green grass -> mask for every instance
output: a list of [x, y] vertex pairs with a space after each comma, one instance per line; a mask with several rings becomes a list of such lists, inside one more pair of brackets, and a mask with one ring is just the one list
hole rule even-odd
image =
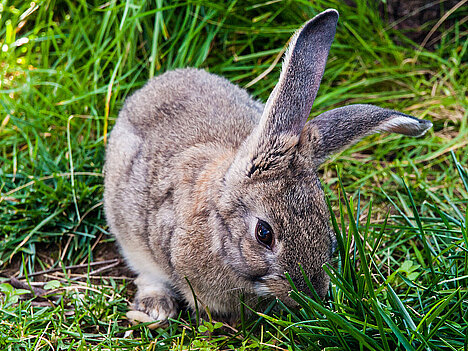
[[[432, 52], [420, 47], [381, 19], [374, 2], [357, 1], [356, 9], [334, 0], [269, 2], [237, 1], [228, 2], [190, 1], [121, 2], [49, 1], [26, 2], [0, 0], [0, 266], [4, 283], [0, 285], [0, 348], [9, 350], [211, 348], [311, 349], [380, 350], [462, 350], [468, 347], [468, 231], [468, 177], [467, 48], [466, 5], [453, 12], [431, 39], [438, 39]], [[327, 109], [351, 103], [375, 103], [431, 120], [435, 127], [418, 140], [394, 135], [374, 135], [328, 161], [319, 171], [329, 200], [340, 245], [333, 264], [326, 268], [332, 279], [329, 295], [323, 302], [293, 291], [292, 295], [302, 306], [301, 310], [274, 309], [235, 326], [218, 328], [213, 320], [198, 326], [184, 314], [167, 329], [150, 330], [145, 326], [131, 326], [124, 317], [133, 288], [128, 279], [114, 274], [115, 260], [93, 265], [96, 260], [106, 260], [105, 250], [112, 249], [102, 207], [102, 169], [105, 141], [125, 98], [153, 76], [172, 68], [190, 66], [202, 67], [227, 77], [264, 101], [277, 81], [282, 53], [291, 34], [308, 18], [329, 7], [338, 8], [341, 17], [312, 117]], [[11, 288], [9, 276], [21, 276], [23, 290]], [[33, 299], [27, 295], [31, 287], [39, 288], [44, 297]], [[449, 11], [441, 1], [442, 14]], [[426, 24], [429, 31], [437, 20]]]

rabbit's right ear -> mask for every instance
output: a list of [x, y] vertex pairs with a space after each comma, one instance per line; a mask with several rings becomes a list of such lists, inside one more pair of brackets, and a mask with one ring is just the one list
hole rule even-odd
[[260, 173], [287, 165], [289, 157], [298, 141], [308, 117], [321, 82], [325, 67], [330, 47], [334, 38], [338, 16], [338, 12], [332, 8], [319, 14], [309, 21], [300, 29], [293, 36], [285, 56], [279, 81], [268, 99], [259, 124], [244, 143], [231, 167], [243, 173], [249, 177]]
[[274, 134], [285, 133], [300, 134], [308, 118], [323, 75], [330, 47], [333, 41], [339, 16], [337, 10], [329, 9], [316, 16], [299, 29], [292, 38], [285, 56], [279, 81], [267, 101], [262, 117], [261, 122], [263, 133]]

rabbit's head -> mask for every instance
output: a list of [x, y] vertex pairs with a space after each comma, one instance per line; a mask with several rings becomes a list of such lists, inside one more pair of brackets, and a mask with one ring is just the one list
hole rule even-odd
[[292, 38], [284, 61], [280, 79], [269, 98], [259, 124], [237, 152], [235, 159], [229, 167], [222, 181], [216, 214], [211, 218], [213, 226], [219, 229], [214, 245], [223, 253], [227, 263], [259, 295], [276, 296], [288, 301], [287, 293], [291, 288], [283, 272], [288, 272], [299, 290], [308, 292], [300, 267], [304, 269], [317, 293], [323, 297], [328, 289], [329, 279], [321, 266], [331, 259], [336, 243], [335, 236], [329, 222], [329, 215], [322, 188], [315, 170], [328, 155], [357, 141], [363, 136], [382, 131], [399, 133], [413, 136], [422, 135], [432, 124], [398, 112], [369, 105], [352, 105], [328, 111], [307, 122], [324, 70], [329, 50], [334, 37], [338, 16], [336, 10], [327, 10], [306, 23]]

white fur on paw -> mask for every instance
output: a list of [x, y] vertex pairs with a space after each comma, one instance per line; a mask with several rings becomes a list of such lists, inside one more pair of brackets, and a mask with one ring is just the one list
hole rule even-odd
[[[150, 316], [143, 312], [139, 311], [131, 310], [126, 313], [127, 318], [135, 325], [142, 323], [148, 323], [153, 321], [154, 320]], [[158, 322], [147, 325], [149, 329], [155, 329], [159, 327], [165, 325], [166, 321], [162, 322]]]
[[157, 322], [152, 324], [151, 323], [150, 328], [155, 328], [163, 325], [167, 323], [167, 319], [170, 318], [175, 317], [178, 309], [177, 303], [174, 297], [166, 290], [162, 289], [162, 290], [145, 291], [143, 292], [139, 291], [136, 296], [133, 305], [133, 311], [127, 312], [127, 317], [131, 320], [143, 323], [155, 321]]

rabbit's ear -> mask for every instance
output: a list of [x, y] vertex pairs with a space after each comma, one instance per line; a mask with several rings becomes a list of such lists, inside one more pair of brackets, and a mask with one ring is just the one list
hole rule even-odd
[[391, 132], [411, 136], [422, 136], [433, 124], [429, 121], [420, 119], [396, 111], [385, 109], [372, 105], [357, 104], [334, 109], [321, 114], [317, 117], [307, 123], [301, 135], [298, 149], [300, 153], [311, 160], [314, 165], [318, 166], [328, 155], [350, 146], [358, 141], [365, 136], [380, 132]]
[[250, 178], [267, 170], [281, 169], [288, 166], [289, 161], [295, 152], [295, 148], [308, 117], [322, 78], [329, 50], [335, 34], [338, 15], [336, 10], [330, 9], [321, 13], [309, 21], [293, 36], [284, 60], [279, 81], [268, 99], [259, 124], [245, 141], [229, 170], [226, 179], [231, 179], [231, 175], [237, 174], [246, 175]]
[[338, 12], [332, 8], [321, 13], [310, 20], [300, 29], [293, 36], [285, 56], [279, 81], [268, 99], [262, 116], [260, 125], [264, 134], [271, 135], [276, 135], [284, 133], [299, 135], [301, 132], [308, 117], [321, 82], [325, 67], [330, 47], [334, 38], [338, 16]]

